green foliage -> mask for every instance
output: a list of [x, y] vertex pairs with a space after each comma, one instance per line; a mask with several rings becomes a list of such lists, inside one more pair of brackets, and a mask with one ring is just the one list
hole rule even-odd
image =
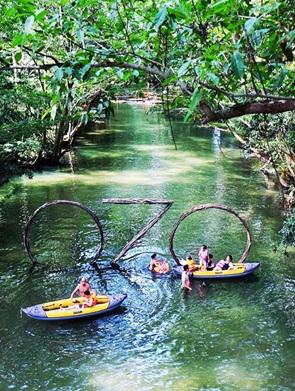
[[294, 208], [290, 210], [290, 211], [287, 215], [284, 222], [282, 229], [280, 230], [280, 234], [282, 243], [286, 246], [295, 246], [295, 208]]
[[185, 117], [184, 121], [187, 122], [189, 118], [190, 118], [199, 102], [200, 102], [202, 95], [202, 91], [201, 91], [197, 88], [196, 88], [192, 96], [188, 111]]
[[24, 26], [24, 30], [25, 34], [29, 34], [33, 32], [33, 27], [35, 19], [34, 16], [29, 16], [26, 20]]
[[[253, 90], [253, 82], [258, 90], [262, 90], [262, 84], [272, 92], [280, 88], [282, 94], [288, 93], [294, 79], [294, 70], [291, 63], [286, 63], [287, 52], [294, 49], [294, 27], [290, 21], [294, 18], [294, 8], [290, 0], [256, 2], [239, 2], [235, 0], [213, 0], [208, 4], [202, 0], [193, 2], [181, 0], [170, 2], [160, 0], [156, 3], [150, 0], [143, 2], [88, 0], [72, 2], [68, 1], [38, 0], [34, 3], [25, 1], [21, 2], [13, 1], [2, 6], [1, 31], [5, 31], [5, 38], [1, 45], [8, 58], [13, 51], [16, 62], [27, 62], [28, 58], [38, 63], [49, 62], [56, 63], [54, 68], [46, 72], [47, 82], [52, 84], [52, 105], [57, 104], [57, 114], [63, 114], [68, 85], [74, 83], [77, 94], [83, 93], [83, 81], [92, 84], [99, 82], [103, 89], [111, 90], [116, 83], [116, 89], [132, 85], [140, 79], [152, 85], [159, 85], [159, 81], [153, 76], [138, 69], [129, 70], [124, 67], [110, 65], [117, 63], [139, 65], [151, 65], [150, 60], [160, 65], [161, 71], [174, 70], [174, 74], [160, 81], [164, 87], [174, 87], [174, 93], [181, 93], [180, 89], [175, 87], [181, 82], [194, 86], [196, 78], [233, 92], [241, 92], [241, 79], [248, 91]], [[214, 106], [217, 97], [220, 104], [228, 104], [228, 97], [208, 91], [206, 97]], [[96, 68], [96, 63], [103, 64]], [[252, 60], [256, 58], [256, 66]]]
[[245, 68], [244, 60], [242, 55], [239, 51], [235, 51], [232, 56], [231, 61], [231, 62], [233, 69], [234, 72], [241, 80], [244, 74]]
[[0, 195], [0, 203], [5, 200], [11, 197], [15, 194], [16, 194], [19, 189], [19, 184], [12, 182], [5, 184], [5, 187], [3, 188], [1, 188]]
[[32, 164], [41, 152], [46, 139], [46, 131], [50, 128], [51, 124], [46, 121], [42, 120], [42, 115], [45, 109], [49, 107], [50, 97], [46, 93], [39, 91], [25, 78], [21, 79], [16, 82], [12, 79], [10, 74], [4, 73], [0, 79], [1, 90], [0, 103], [0, 163], [2, 167], [1, 174], [3, 174], [3, 168], [16, 165], [23, 165]]
[[[192, 121], [200, 118], [200, 103], [207, 102], [206, 107], [216, 111], [235, 105], [254, 100], [259, 101], [262, 94], [290, 97], [294, 95], [295, 70], [294, 65], [295, 33], [294, 26], [295, 10], [293, 0], [267, 0], [263, 1], [211, 0], [140, 1], [66, 0], [25, 0], [19, 1], [1, 2], [1, 21], [0, 61], [2, 68], [0, 79], [1, 94], [0, 99], [0, 136], [3, 140], [0, 149], [8, 143], [16, 160], [31, 159], [37, 154], [52, 155], [56, 161], [62, 152], [64, 138], [69, 137], [69, 130], [88, 121], [89, 117], [83, 106], [89, 97], [90, 91], [99, 89], [111, 96], [127, 91], [154, 89], [159, 92], [167, 91], [169, 100], [173, 95], [172, 109], [186, 112], [185, 121]], [[289, 136], [292, 129], [292, 118], [287, 116], [278, 116], [273, 120], [268, 116], [260, 118], [252, 117], [250, 128], [241, 131], [249, 148], [257, 148], [265, 154], [270, 154], [284, 180], [292, 184], [292, 172], [294, 168], [294, 136]], [[7, 67], [16, 66], [40, 66], [41, 70], [7, 71]], [[110, 115], [112, 107], [101, 102], [96, 105], [99, 114], [103, 109]], [[29, 147], [34, 152], [31, 156], [28, 151]]]

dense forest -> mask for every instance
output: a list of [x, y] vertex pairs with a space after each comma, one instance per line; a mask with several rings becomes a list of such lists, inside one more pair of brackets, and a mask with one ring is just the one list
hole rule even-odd
[[266, 176], [274, 178], [282, 199], [282, 207], [286, 212], [285, 224], [281, 232], [283, 243], [295, 245], [295, 140], [294, 121], [295, 103], [294, 90], [295, 10], [293, 0], [240, 1], [234, 0], [178, 0], [172, 1], [110, 0], [106, 1], [94, 0], [14, 0], [5, 2], [1, 0], [0, 41], [0, 173], [3, 178], [16, 170], [58, 164], [61, 158], [72, 146], [78, 132], [91, 118], [91, 106], [98, 112], [110, 113], [110, 100], [123, 93], [143, 94], [146, 90], [161, 96], [165, 114], [182, 113], [184, 122], [216, 126], [235, 135], [247, 156], [255, 156], [261, 163], [261, 169]]

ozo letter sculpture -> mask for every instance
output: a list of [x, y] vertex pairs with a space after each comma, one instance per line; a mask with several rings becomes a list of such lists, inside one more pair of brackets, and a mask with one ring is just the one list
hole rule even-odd
[[[126, 244], [115, 258], [111, 262], [112, 267], [117, 268], [118, 266], [116, 262], [126, 254], [128, 250], [154, 226], [172, 206], [173, 201], [169, 200], [137, 199], [125, 199], [115, 198], [113, 199], [104, 199], [102, 203], [126, 205], [135, 204], [160, 205], [164, 205], [164, 208], [153, 218]], [[104, 238], [103, 227], [95, 212], [86, 206], [79, 203], [79, 202], [67, 200], [54, 200], [46, 203], [39, 207], [30, 217], [25, 226], [24, 237], [24, 244], [28, 254], [34, 266], [37, 264], [37, 260], [31, 250], [31, 246], [29, 238], [29, 227], [33, 222], [35, 217], [44, 209], [59, 204], [76, 206], [83, 210], [91, 216], [95, 223], [100, 233], [100, 244], [98, 249], [95, 254], [91, 263], [96, 265], [96, 262], [99, 258], [103, 250], [104, 244]], [[233, 210], [225, 206], [216, 204], [204, 204], [194, 206], [181, 214], [181, 215], [174, 225], [169, 235], [169, 247], [171, 255], [178, 265], [180, 264], [179, 259], [174, 251], [173, 242], [176, 231], [182, 221], [193, 213], [203, 210], [210, 209], [219, 209], [234, 215], [242, 224], [246, 231], [247, 239], [245, 248], [238, 262], [244, 262], [249, 253], [252, 241], [250, 232], [247, 223]]]

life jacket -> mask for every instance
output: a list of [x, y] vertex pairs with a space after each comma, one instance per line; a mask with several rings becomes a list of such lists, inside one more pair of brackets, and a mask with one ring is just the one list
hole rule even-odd
[[97, 304], [96, 299], [94, 296], [92, 296], [88, 299], [86, 300], [90, 300], [90, 303], [92, 304], [84, 303], [83, 307], [86, 308], [92, 307], [96, 305]]
[[97, 302], [95, 295], [93, 295], [91, 296], [92, 300], [92, 306], [94, 306], [98, 303]]
[[192, 259], [186, 259], [185, 264], [189, 265], [190, 266], [194, 265], [197, 263]]

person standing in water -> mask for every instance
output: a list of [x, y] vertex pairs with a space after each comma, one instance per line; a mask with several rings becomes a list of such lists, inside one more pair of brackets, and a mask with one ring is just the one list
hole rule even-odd
[[187, 290], [191, 291], [192, 290], [190, 281], [189, 276], [190, 276], [189, 265], [188, 266], [187, 264], [183, 266], [183, 270], [181, 276], [181, 289], [185, 291]]

